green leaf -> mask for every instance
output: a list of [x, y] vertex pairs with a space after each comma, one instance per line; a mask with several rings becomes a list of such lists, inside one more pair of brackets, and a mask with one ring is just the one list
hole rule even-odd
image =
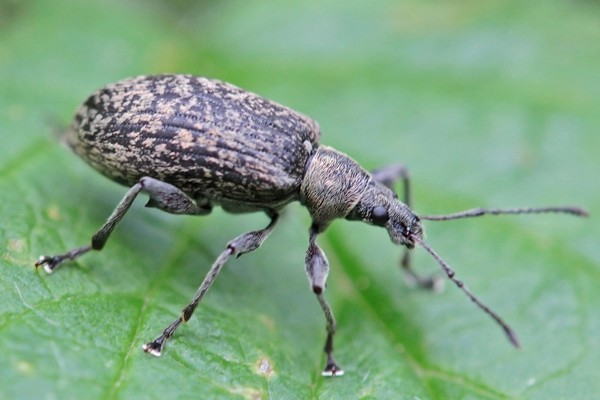
[[[600, 356], [600, 305], [599, 186], [600, 10], [595, 2], [449, 1], [417, 1], [175, 2], [40, 0], [29, 2], [0, 1], [0, 245], [2, 249], [0, 285], [0, 399], [208, 398], [593, 399], [600, 391], [598, 360]], [[521, 338], [522, 350], [513, 350], [498, 327], [449, 283], [440, 295], [405, 286], [398, 264], [401, 251], [391, 244], [384, 230], [339, 220], [319, 240], [332, 264], [327, 295], [337, 317], [336, 358], [347, 374], [335, 379], [321, 378], [325, 334], [323, 314], [306, 281], [303, 263], [310, 219], [299, 204], [291, 204], [271, 238], [259, 251], [229, 262], [189, 322], [178, 330], [159, 359], [143, 353], [140, 347], [177, 318], [226, 242], [240, 233], [267, 225], [264, 215], [229, 215], [219, 210], [204, 218], [177, 217], [144, 208], [142, 199], [136, 202], [103, 251], [89, 254], [49, 275], [32, 267], [38, 255], [59, 253], [86, 243], [127, 190], [103, 178], [54, 140], [53, 132], [67, 124], [78, 104], [97, 87], [127, 76], [162, 72], [184, 72], [221, 78], [302, 111], [320, 121], [323, 142], [351, 155], [368, 169], [399, 162], [410, 167], [416, 213], [444, 213], [477, 206], [582, 205], [592, 213], [588, 220], [559, 215], [489, 217], [467, 221], [426, 223], [429, 243], [444, 257], [470, 289], [511, 324]], [[422, 274], [441, 274], [434, 261], [417, 248], [413, 260]]]

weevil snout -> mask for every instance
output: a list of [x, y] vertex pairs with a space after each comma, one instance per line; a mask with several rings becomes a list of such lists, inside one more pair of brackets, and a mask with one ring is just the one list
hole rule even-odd
[[422, 238], [423, 236], [423, 228], [419, 218], [404, 204], [399, 201], [391, 206], [394, 210], [391, 214], [389, 219], [385, 226], [389, 234], [392, 241], [396, 244], [403, 245], [410, 249], [415, 248], [415, 237]]
[[415, 238], [422, 238], [423, 234], [423, 228], [421, 223], [419, 217], [415, 215], [409, 207], [398, 199], [394, 192], [384, 185], [375, 181], [371, 181], [368, 188], [365, 191], [361, 199], [346, 218], [350, 220], [360, 220], [373, 225], [384, 227], [388, 232], [392, 241], [396, 244], [403, 245], [410, 249], [414, 248], [416, 243]]

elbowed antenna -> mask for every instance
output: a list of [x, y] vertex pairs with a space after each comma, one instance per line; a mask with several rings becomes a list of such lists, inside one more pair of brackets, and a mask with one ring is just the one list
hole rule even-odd
[[[537, 208], [529, 207], [524, 208], [493, 208], [489, 209], [481, 208], [476, 208], [450, 214], [442, 215], [430, 215], [418, 216], [423, 220], [441, 221], [475, 217], [486, 215], [515, 214], [552, 213], [564, 213], [584, 217], [590, 215], [587, 211], [579, 207], [541, 207]], [[502, 318], [486, 305], [479, 300], [464, 284], [461, 280], [455, 277], [455, 272], [419, 235], [410, 235], [411, 239], [417, 243], [431, 255], [440, 266], [446, 276], [476, 304], [481, 309], [493, 319], [504, 331], [508, 339], [516, 348], [520, 347], [518, 337], [514, 331]]]
[[586, 217], [590, 214], [585, 209], [578, 207], [526, 207], [524, 208], [493, 208], [489, 209], [481, 208], [476, 208], [450, 214], [442, 215], [423, 215], [418, 217], [423, 220], [441, 221], [475, 217], [486, 215], [517, 214], [551, 213], [563, 213], [577, 216]]
[[413, 235], [412, 239], [428, 252], [438, 263], [448, 278], [461, 290], [481, 309], [493, 319], [504, 331], [508, 339], [514, 347], [519, 348], [520, 346], [519, 340], [517, 335], [513, 329], [496, 313], [490, 308], [478, 299], [464, 284], [461, 280], [455, 277], [455, 271], [424, 241], [421, 237]]

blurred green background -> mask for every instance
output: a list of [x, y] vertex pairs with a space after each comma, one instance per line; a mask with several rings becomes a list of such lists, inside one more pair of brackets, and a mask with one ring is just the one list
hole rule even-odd
[[[147, 1], [1, 0], [0, 5], [0, 321], [0, 399], [244, 398], [249, 399], [594, 399], [600, 392], [600, 253], [598, 224], [600, 167], [600, 4], [594, 1], [462, 1], [377, 0], [366, 2], [326, 1]], [[303, 272], [309, 217], [299, 205], [291, 205], [271, 239], [258, 251], [228, 264], [190, 322], [179, 330], [160, 359], [145, 355], [139, 348], [179, 315], [224, 244], [239, 233], [264, 226], [264, 215], [228, 215], [218, 210], [206, 218], [177, 217], [146, 209], [139, 199], [104, 249], [65, 266], [51, 276], [32, 268], [39, 255], [60, 252], [87, 242], [126, 190], [100, 176], [55, 141], [52, 134], [68, 123], [76, 107], [96, 88], [131, 75], [181, 71], [222, 79], [271, 98], [319, 120], [323, 142], [349, 154], [368, 169], [399, 162], [411, 167], [416, 213], [444, 213], [477, 206], [582, 205], [593, 213], [587, 220], [557, 215], [509, 217], [427, 224], [428, 241], [453, 266], [468, 286], [512, 325], [522, 338], [522, 350], [512, 349], [496, 325], [450, 285], [439, 295], [407, 287], [397, 266], [401, 251], [390, 243], [385, 231], [357, 223], [338, 221], [319, 239], [332, 265], [327, 294], [338, 319], [337, 358], [347, 374], [339, 379], [322, 379], [324, 320]], [[414, 261], [424, 274], [439, 273], [433, 260], [417, 249]]]

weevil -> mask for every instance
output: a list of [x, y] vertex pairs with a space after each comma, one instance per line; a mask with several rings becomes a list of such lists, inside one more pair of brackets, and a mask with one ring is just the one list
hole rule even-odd
[[[502, 328], [510, 342], [517, 348], [519, 343], [516, 333], [499, 315], [481, 301], [456, 277], [453, 269], [424, 241], [421, 220], [448, 220], [492, 214], [565, 213], [580, 216], [588, 215], [584, 209], [576, 207], [485, 209], [481, 208], [445, 215], [417, 215], [411, 210], [410, 180], [405, 166], [395, 165], [368, 172], [346, 154], [319, 143], [320, 129], [314, 120], [291, 109], [225, 82], [188, 75], [159, 75], [130, 78], [106, 86], [93, 93], [79, 108], [65, 135], [65, 141], [75, 153], [103, 175], [130, 188], [106, 221], [93, 236], [89, 244], [59, 255], [40, 257], [35, 265], [50, 273], [66, 260], [73, 260], [91, 250], [101, 250], [138, 195], [143, 192], [150, 197], [146, 205], [173, 214], [207, 215], [215, 205], [231, 213], [264, 212], [270, 220], [266, 228], [244, 233], [230, 241], [215, 261], [190, 302], [175, 321], [166, 327], [157, 338], [143, 345], [143, 350], [159, 357], [167, 341], [183, 322], [187, 322], [228, 259], [256, 250], [274, 230], [280, 211], [288, 204], [297, 200], [308, 209], [312, 222], [309, 230], [305, 266], [310, 285], [325, 315], [326, 329], [324, 377], [344, 374], [333, 356], [336, 323], [332, 310], [324, 295], [329, 269], [327, 257], [317, 243], [317, 237], [337, 218], [360, 221], [386, 229], [393, 243], [404, 246], [401, 265], [409, 277], [421, 287], [432, 288], [437, 280], [419, 276], [412, 269], [409, 250], [419, 245], [433, 257], [447, 277]], [[398, 181], [403, 183], [403, 202], [399, 199], [393, 188]]]

